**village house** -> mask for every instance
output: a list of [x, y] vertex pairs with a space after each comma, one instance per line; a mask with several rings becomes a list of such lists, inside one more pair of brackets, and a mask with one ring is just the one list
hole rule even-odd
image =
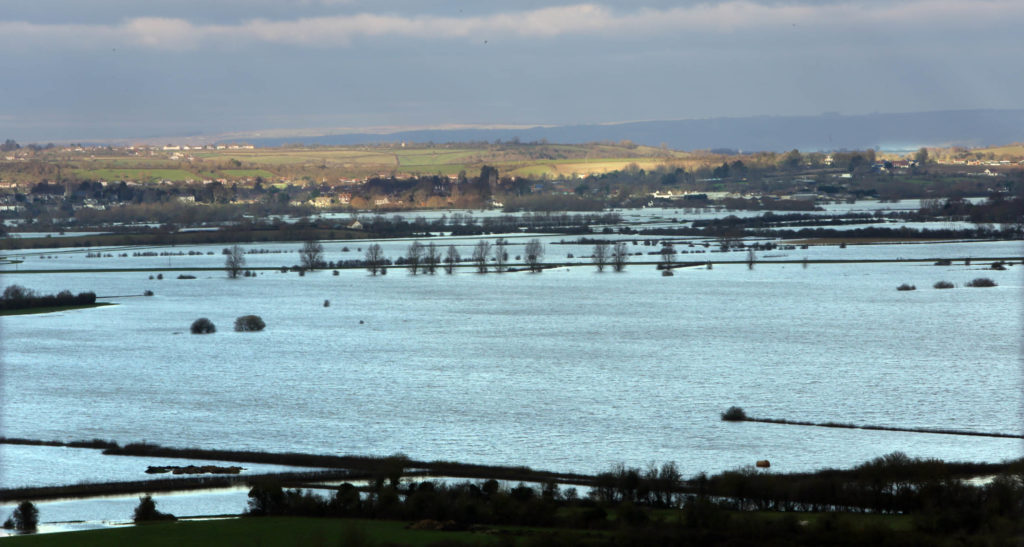
[[313, 206], [319, 208], [327, 208], [331, 207], [333, 201], [331, 196], [319, 196], [310, 200], [310, 201]]

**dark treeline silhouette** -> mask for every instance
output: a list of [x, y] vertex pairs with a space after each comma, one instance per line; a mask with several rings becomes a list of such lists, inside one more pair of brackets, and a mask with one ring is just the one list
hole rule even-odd
[[96, 301], [96, 296], [94, 292], [81, 292], [76, 295], [67, 290], [62, 291], [56, 294], [40, 295], [34, 291], [18, 285], [9, 285], [0, 296], [0, 310], [17, 310], [34, 308], [53, 307], [80, 306], [93, 305]]
[[[109, 441], [87, 441], [83, 443], [109, 447], [104, 453], [284, 464], [331, 468], [323, 471], [251, 476], [198, 477], [25, 489], [0, 489], [0, 500], [35, 499], [120, 493], [138, 493], [249, 484], [251, 515], [279, 515], [438, 520], [447, 529], [463, 529], [479, 523], [621, 530], [658, 536], [668, 534], [671, 544], [697, 530], [733, 538], [749, 526], [759, 527], [771, 522], [785, 522], [777, 536], [799, 544], [836, 544], [836, 538], [847, 538], [839, 545], [879, 544], [879, 540], [855, 535], [871, 531], [841, 524], [848, 514], [899, 515], [912, 530], [875, 529], [873, 533], [892, 543], [942, 544], [948, 534], [977, 535], [987, 544], [1010, 544], [1024, 533], [1024, 458], [1002, 463], [961, 463], [915, 458], [895, 452], [844, 470], [831, 469], [802, 473], [775, 473], [750, 467], [709, 476], [702, 473], [685, 480], [675, 463], [636, 468], [620, 465], [597, 475], [549, 473], [518, 467], [500, 467], [444, 462], [417, 462], [404, 456], [364, 457], [167, 448], [135, 442], [122, 448]], [[332, 481], [347, 481], [325, 497], [300, 488]], [[478, 481], [410, 481], [402, 476], [413, 469], [418, 476], [457, 477]], [[779, 518], [763, 518], [765, 512], [783, 513]], [[518, 482], [516, 486], [502, 486], [499, 480]], [[798, 524], [799, 519], [812, 519], [812, 526]], [[964, 479], [987, 476], [988, 481], [968, 481]], [[8, 442], [33, 443], [24, 439], [3, 439]], [[818, 532], [834, 534], [824, 542]], [[590, 487], [585, 496], [576, 487]]]
[[[402, 482], [396, 477], [378, 477], [362, 488], [345, 482], [328, 498], [309, 491], [283, 488], [280, 482], [258, 481], [251, 484], [248, 514], [412, 520], [424, 519], [436, 529], [458, 530], [480, 525], [517, 525], [591, 529], [628, 530], [628, 534], [654, 534], [672, 539], [658, 544], [688, 543], [697, 529], [735, 539], [767, 525], [773, 540], [785, 538], [787, 544], [877, 544], [883, 541], [923, 544], [943, 543], [945, 534], [981, 534], [989, 540], [1011, 541], [1024, 531], [1024, 522], [1018, 517], [1024, 509], [1024, 482], [1019, 478], [1024, 460], [1002, 466], [1002, 472], [986, 484], [976, 485], [959, 480], [957, 464], [910, 458], [899, 452], [877, 458], [847, 471], [828, 470], [802, 474], [773, 474], [749, 468], [684, 481], [674, 463], [640, 469], [621, 465], [597, 476], [589, 495], [581, 497], [575, 487], [563, 489], [557, 482], [503, 486], [494, 479], [478, 482]], [[865, 530], [836, 526], [843, 513], [897, 514], [911, 517], [912, 530], [873, 529], [874, 541], [864, 536]], [[833, 518], [822, 517], [820, 526], [809, 528], [797, 522], [802, 513], [832, 513]], [[784, 512], [782, 527], [773, 528], [766, 524], [780, 519], [753, 519], [755, 513]]]

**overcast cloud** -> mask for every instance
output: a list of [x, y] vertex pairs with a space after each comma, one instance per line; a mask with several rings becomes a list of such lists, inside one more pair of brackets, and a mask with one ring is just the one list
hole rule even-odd
[[415, 1], [310, 0], [122, 1], [0, 1], [0, 137], [24, 141], [159, 136], [296, 127], [437, 125], [450, 123], [557, 124], [726, 116], [914, 111], [971, 108], [1020, 108], [1024, 89], [1023, 39], [1024, 2], [999, 0], [967, 2], [946, 0], [830, 2], [818, 3], [733, 1], [722, 2], [562, 3], [530, 0], [510, 10], [508, 3], [450, 2], [428, 8]]

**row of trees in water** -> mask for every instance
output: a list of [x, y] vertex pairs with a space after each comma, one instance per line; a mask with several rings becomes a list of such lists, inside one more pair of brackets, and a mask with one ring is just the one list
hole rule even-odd
[[[451, 275], [459, 264], [468, 260], [473, 266], [476, 272], [481, 274], [493, 271], [499, 273], [511, 270], [512, 258], [508, 250], [509, 244], [503, 237], [493, 242], [485, 239], [480, 240], [473, 246], [471, 255], [465, 259], [454, 244], [443, 250], [432, 242], [425, 245], [418, 241], [412, 242], [406, 251], [406, 255], [393, 262], [385, 257], [381, 246], [375, 243], [368, 247], [365, 256], [365, 266], [371, 274], [386, 273], [386, 266], [391, 264], [407, 266], [411, 274], [434, 274], [440, 269]], [[594, 245], [592, 259], [599, 272], [609, 267], [618, 272], [624, 271], [630, 253], [625, 242], [599, 242]], [[523, 264], [532, 272], [541, 272], [544, 268], [545, 245], [538, 239], [534, 238], [527, 242], [523, 254], [513, 257], [519, 263]]]
[[[406, 266], [411, 275], [424, 274], [436, 274], [439, 270], [452, 275], [458, 266], [469, 261], [477, 273], [513, 271], [512, 264], [524, 264], [532, 273], [544, 270], [545, 245], [536, 237], [526, 243], [523, 254], [512, 257], [509, 252], [510, 245], [503, 237], [493, 241], [481, 239], [473, 247], [470, 256], [464, 258], [454, 244], [443, 248], [431, 242], [425, 245], [419, 241], [413, 241], [407, 249], [405, 255], [393, 260], [385, 256], [383, 247], [378, 243], [371, 244], [367, 247], [362, 260], [348, 260], [335, 263], [324, 261], [324, 246], [316, 240], [306, 241], [299, 250], [300, 262], [298, 268], [302, 271], [334, 267], [364, 267], [373, 275], [386, 274], [388, 265]], [[592, 262], [600, 273], [608, 267], [619, 273], [624, 270], [630, 255], [627, 243], [623, 241], [613, 242], [598, 241], [593, 245]], [[225, 269], [230, 279], [242, 276], [246, 266], [245, 251], [239, 244], [222, 250], [225, 257]], [[662, 256], [669, 256], [668, 266], [676, 255], [672, 246], [668, 245]]]

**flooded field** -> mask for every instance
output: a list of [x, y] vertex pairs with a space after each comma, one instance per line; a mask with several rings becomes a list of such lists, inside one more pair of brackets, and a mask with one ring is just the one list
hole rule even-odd
[[[1005, 271], [990, 271], [988, 263], [963, 264], [963, 257], [1021, 257], [1020, 241], [831, 246], [759, 253], [753, 270], [744, 265], [745, 252], [716, 252], [715, 245], [677, 243], [681, 261], [716, 261], [713, 269], [689, 266], [666, 278], [651, 265], [631, 264], [624, 273], [597, 272], [588, 259], [591, 248], [567, 236], [547, 236], [546, 261], [579, 263], [539, 273], [410, 275], [398, 267], [376, 278], [359, 269], [298, 273], [264, 269], [256, 277], [231, 280], [220, 270], [169, 272], [160, 280], [149, 278], [155, 271], [73, 271], [112, 268], [216, 268], [224, 263], [219, 246], [109, 250], [111, 257], [87, 257], [88, 250], [23, 253], [21, 265], [4, 267], [4, 285], [19, 284], [43, 292], [92, 290], [118, 306], [0, 318], [3, 346], [2, 435], [37, 439], [143, 441], [178, 447], [375, 455], [403, 453], [415, 459], [522, 465], [558, 471], [599, 472], [613, 465], [676, 461], [685, 475], [738, 468], [766, 458], [780, 472], [851, 466], [893, 451], [948, 460], [997, 462], [1023, 453], [1021, 440], [918, 433], [722, 422], [718, 414], [734, 404], [756, 417], [1019, 434], [1021, 412], [1022, 271], [1019, 259]], [[0, 482], [7, 486], [144, 479], [144, 460], [64, 451], [68, 458], [52, 458], [54, 447], [1, 448]], [[298, 263], [297, 244], [246, 245], [248, 265], [270, 267]], [[360, 258], [367, 241], [325, 242], [326, 261]], [[231, 331], [236, 316], [260, 314], [268, 328], [252, 334]], [[656, 260], [655, 246], [629, 240], [633, 261]], [[215, 322], [217, 334], [188, 335], [189, 325], [200, 316]], [[386, 256], [397, 257], [409, 246], [409, 240], [383, 242]], [[465, 257], [477, 238], [434, 240], [440, 245], [457, 244]], [[967, 282], [980, 276], [994, 279], [998, 287], [968, 289]], [[891, 261], [800, 264], [801, 259]], [[511, 238], [510, 256], [522, 252], [523, 238]], [[930, 288], [941, 279], [955, 283], [953, 291]], [[950, 266], [934, 266], [930, 258], [957, 258]], [[917, 291], [896, 291], [901, 283], [917, 285]], [[20, 273], [29, 267], [54, 273]]]

